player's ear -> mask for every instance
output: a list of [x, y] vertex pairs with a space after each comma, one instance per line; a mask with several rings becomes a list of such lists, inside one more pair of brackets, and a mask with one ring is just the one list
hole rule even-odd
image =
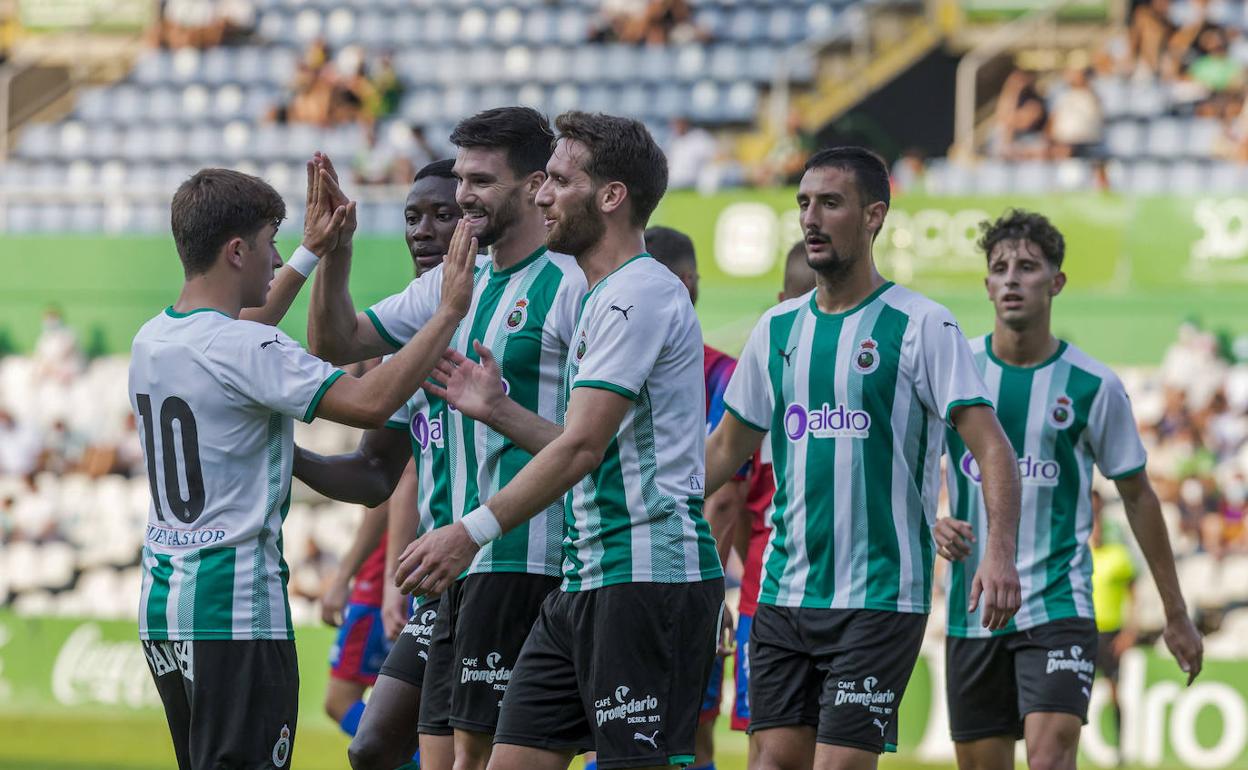
[[873, 233], [873, 240], [880, 233], [886, 215], [888, 210], [888, 205], [882, 201], [877, 201], [865, 207], [866, 221], [866, 228]]
[[600, 208], [604, 213], [611, 213], [623, 206], [628, 196], [627, 187], [622, 182], [614, 181], [603, 185], [598, 192]]
[[238, 237], [234, 237], [227, 242], [223, 249], [224, 253], [224, 257], [229, 265], [236, 269], [241, 269], [243, 265], [244, 259], [243, 252], [246, 245], [245, 239]]
[[1067, 281], [1067, 275], [1059, 269], [1054, 278], [1050, 294], [1051, 297], [1055, 297], [1061, 293]]
[[544, 171], [536, 171], [529, 174], [524, 183], [526, 195], [531, 201], [535, 200], [538, 191], [546, 180], [547, 176]]

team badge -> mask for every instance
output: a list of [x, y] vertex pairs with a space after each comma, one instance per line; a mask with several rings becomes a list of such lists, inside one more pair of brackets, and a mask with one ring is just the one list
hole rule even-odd
[[1075, 412], [1073, 406], [1073, 402], [1067, 395], [1060, 395], [1054, 403], [1047, 416], [1049, 424], [1056, 429], [1061, 430], [1068, 428], [1074, 422], [1075, 416]]
[[271, 757], [274, 765], [279, 768], [285, 767], [289, 759], [291, 747], [290, 737], [291, 733], [287, 725], [283, 725], [278, 741], [274, 745]]
[[514, 331], [522, 327], [527, 319], [527, 312], [528, 300], [524, 298], [518, 299], [504, 322], [508, 331]]
[[874, 372], [879, 367], [880, 357], [877, 342], [869, 337], [862, 340], [854, 357], [853, 364], [855, 370], [864, 375]]
[[587, 340], [585, 332], [583, 330], [582, 332], [574, 353], [576, 363], [579, 364], [583, 359], [587, 351]]

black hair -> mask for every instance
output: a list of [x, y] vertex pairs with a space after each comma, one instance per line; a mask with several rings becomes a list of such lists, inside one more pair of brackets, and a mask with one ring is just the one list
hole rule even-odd
[[853, 172], [863, 206], [876, 202], [884, 202], [887, 206], [891, 205], [890, 183], [887, 165], [878, 154], [866, 148], [854, 146], [846, 146], [823, 149], [817, 152], [806, 162], [805, 170], [830, 167]]
[[428, 177], [433, 177], [451, 179], [456, 179], [453, 173], [454, 159], [442, 159], [431, 162], [420, 169], [416, 174], [413, 180], [415, 182]]
[[490, 109], [460, 121], [451, 133], [450, 140], [458, 148], [499, 148], [505, 150], [509, 166], [518, 179], [538, 171], [544, 171], [553, 150], [554, 136], [547, 118], [539, 112], [529, 107], [511, 106]]
[[171, 231], [187, 278], [207, 272], [215, 263], [220, 249], [233, 238], [240, 237], [250, 242], [267, 224], [279, 224], [285, 216], [285, 204], [275, 189], [262, 179], [233, 170], [206, 167], [181, 184], [173, 197], [171, 205]]
[[692, 240], [684, 233], [669, 227], [655, 226], [647, 229], [644, 234], [644, 238], [647, 252], [659, 262], [675, 272], [680, 267], [696, 267], [696, 252]]

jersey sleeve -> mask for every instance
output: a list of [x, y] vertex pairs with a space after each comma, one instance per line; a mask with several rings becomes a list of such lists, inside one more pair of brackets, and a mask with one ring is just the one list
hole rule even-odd
[[588, 290], [586, 279], [578, 267], [566, 271], [557, 291], [550, 312], [551, 322], [547, 325], [565, 347], [572, 348], [572, 335], [574, 334], [581, 308]]
[[1107, 478], [1116, 480], [1133, 475], [1143, 470], [1146, 464], [1147, 456], [1139, 434], [1128, 395], [1121, 381], [1110, 372], [1103, 381], [1100, 389], [1093, 401], [1087, 427], [1088, 439], [1096, 465]]
[[365, 313], [382, 339], [397, 350], [418, 333], [421, 328], [430, 320], [436, 311], [441, 299], [442, 269], [440, 265], [410, 282], [403, 291], [384, 299], [367, 309]]
[[[673, 327], [678, 324], [678, 297], [670, 291], [661, 296], [645, 296], [647, 286], [632, 282], [605, 286], [604, 291], [586, 310], [581, 324], [584, 334], [585, 352], [571, 387], [593, 387], [612, 391], [634, 401], [652, 372]], [[574, 355], [581, 340], [572, 341]]]
[[917, 368], [915, 380], [920, 400], [929, 411], [939, 415], [946, 423], [950, 423], [953, 410], [960, 407], [980, 404], [994, 406], [976, 363], [968, 342], [948, 309], [941, 307], [924, 315], [918, 326], [918, 347], [915, 362]]
[[757, 431], [766, 432], [775, 406], [775, 396], [768, 377], [767, 364], [770, 317], [765, 315], [756, 325], [750, 336], [734, 369], [723, 398], [725, 410], [731, 413], [740, 421]]
[[327, 390], [344, 372], [307, 352], [296, 341], [275, 328], [239, 320], [216, 337], [205, 351], [221, 384], [241, 396], [274, 411], [308, 422], [313, 419], [316, 409]]

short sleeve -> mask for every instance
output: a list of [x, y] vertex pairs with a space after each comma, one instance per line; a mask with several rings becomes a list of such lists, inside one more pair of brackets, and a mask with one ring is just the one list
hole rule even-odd
[[572, 348], [572, 337], [576, 328], [579, 314], [588, 289], [586, 280], [580, 268], [569, 258], [572, 264], [564, 266], [564, 276], [557, 290], [549, 315], [548, 327], [558, 338], [564, 347]]
[[990, 395], [981, 375], [968, 342], [952, 315], [946, 308], [940, 307], [926, 314], [919, 322], [918, 329], [915, 382], [920, 400], [929, 411], [939, 415], [946, 423], [950, 423], [953, 409], [980, 404], [993, 407]]
[[325, 392], [344, 373], [326, 362], [310, 354], [291, 338], [273, 327], [239, 320], [219, 334], [204, 352], [222, 384], [247, 399], [279, 413], [310, 423]]
[[739, 421], [760, 432], [766, 432], [775, 406], [775, 395], [768, 377], [767, 362], [770, 316], [766, 314], [756, 325], [749, 338], [736, 365], [724, 395], [725, 410], [733, 414]]
[[1107, 478], [1116, 480], [1133, 475], [1143, 470], [1146, 464], [1147, 456], [1139, 434], [1128, 395], [1121, 381], [1113, 373], [1108, 373], [1093, 401], [1087, 427], [1088, 442], [1097, 466]]
[[[654, 285], [623, 281], [602, 287], [602, 293], [587, 306], [581, 324], [586, 349], [571, 387], [593, 387], [609, 390], [635, 401], [652, 371], [672, 330], [680, 324], [679, 301], [689, 302], [687, 294], [682, 298], [671, 291], [666, 292], [669, 296], [654, 297]], [[575, 351], [582, 341], [576, 339], [571, 346]]]
[[442, 267], [439, 265], [410, 282], [404, 290], [378, 302], [365, 311], [381, 338], [397, 350], [418, 333], [436, 312], [441, 299]]

